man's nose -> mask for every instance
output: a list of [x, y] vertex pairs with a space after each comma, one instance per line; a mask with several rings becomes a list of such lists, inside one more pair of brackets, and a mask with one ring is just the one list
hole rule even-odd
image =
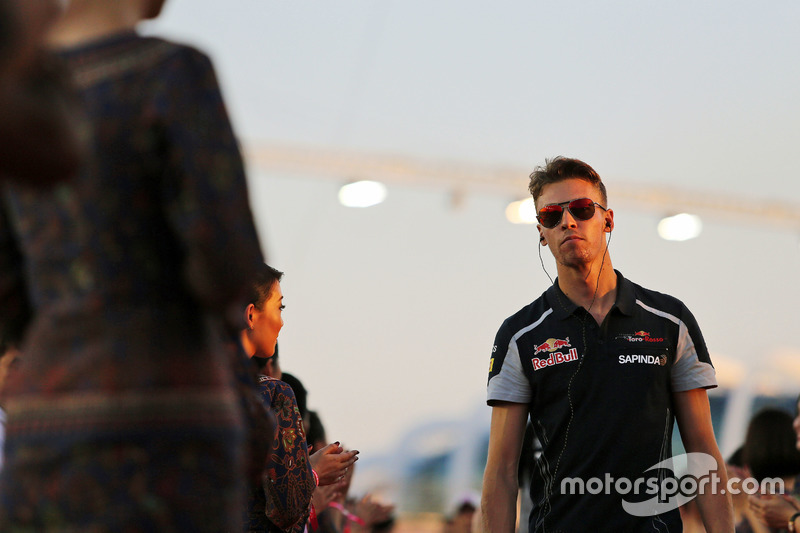
[[565, 208], [562, 213], [561, 224], [563, 228], [573, 227], [577, 227], [577, 221], [573, 216], [569, 209]]

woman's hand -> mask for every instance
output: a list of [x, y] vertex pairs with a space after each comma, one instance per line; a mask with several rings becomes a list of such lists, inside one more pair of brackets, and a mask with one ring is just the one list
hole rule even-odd
[[394, 506], [381, 503], [373, 499], [371, 495], [367, 495], [357, 503], [354, 510], [354, 514], [362, 518], [366, 525], [369, 527], [387, 520], [391, 517], [394, 510]]
[[796, 512], [800, 511], [800, 503], [788, 496], [778, 495], [751, 495], [748, 499], [750, 509], [756, 518], [771, 528], [786, 529], [789, 520]]
[[347, 469], [351, 467], [358, 459], [358, 450], [345, 451], [338, 442], [328, 445], [309, 456], [312, 467], [316, 472], [319, 478], [319, 485], [321, 486], [333, 484], [344, 480]]
[[317, 512], [318, 513], [326, 509], [329, 503], [339, 497], [340, 493], [339, 483], [330, 485], [318, 486], [314, 491], [312, 497], [312, 504]]

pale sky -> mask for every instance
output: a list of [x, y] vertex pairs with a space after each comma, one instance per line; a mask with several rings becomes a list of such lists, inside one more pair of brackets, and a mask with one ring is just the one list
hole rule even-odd
[[[710, 197], [719, 192], [761, 201], [774, 199], [800, 206], [797, 154], [800, 143], [800, 32], [800, 4], [796, 0], [687, 2], [622, 1], [588, 2], [379, 0], [315, 2], [264, 0], [169, 0], [164, 15], [146, 31], [198, 46], [213, 58], [237, 133], [243, 143], [278, 142], [310, 147], [529, 169], [556, 155], [574, 156], [589, 162], [605, 180], [617, 224], [609, 249], [615, 268], [637, 283], [681, 298], [696, 315], [719, 372], [769, 373], [769, 380], [793, 379], [799, 389], [800, 340], [792, 333], [799, 322], [800, 227], [707, 219], [701, 237], [683, 243], [660, 241], [654, 228], [662, 214], [614, 203], [615, 182], [673, 186]], [[540, 295], [550, 284], [539, 263], [535, 227], [510, 225], [503, 216], [509, 197], [471, 194], [461, 209], [451, 209], [448, 192], [439, 188], [391, 186], [386, 203], [362, 210], [344, 208], [335, 200], [339, 184], [328, 177], [282, 175], [250, 167], [251, 203], [271, 264], [284, 271], [285, 326], [280, 338], [283, 369], [297, 375], [310, 391], [309, 406], [319, 411], [331, 437], [369, 453], [385, 452], [416, 422], [468, 415], [484, 400], [487, 366], [495, 332], [504, 319]], [[555, 278], [553, 258], [544, 250], [545, 266]]]

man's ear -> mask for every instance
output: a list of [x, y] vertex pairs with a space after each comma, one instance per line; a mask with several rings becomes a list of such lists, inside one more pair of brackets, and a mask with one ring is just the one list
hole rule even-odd
[[605, 224], [604, 231], [609, 233], [613, 231], [614, 227], [614, 211], [610, 209], [605, 212]]

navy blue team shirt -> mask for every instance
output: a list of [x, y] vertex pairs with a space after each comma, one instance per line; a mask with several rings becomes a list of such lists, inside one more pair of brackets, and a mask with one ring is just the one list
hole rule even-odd
[[586, 310], [570, 301], [555, 283], [536, 300], [505, 320], [497, 334], [490, 362], [487, 398], [489, 406], [499, 401], [528, 404], [532, 427], [543, 451], [534, 463], [531, 492], [533, 508], [530, 518], [530, 531], [681, 531], [680, 518], [677, 510], [650, 517], [635, 517], [624, 511], [621, 500], [644, 501], [653, 497], [641, 483], [639, 493], [577, 494], [574, 488], [561, 487], [565, 478], [613, 480], [623, 477], [632, 480], [665, 474], [657, 470], [645, 473], [647, 469], [672, 455], [671, 442], [674, 417], [671, 393], [716, 386], [715, 372], [697, 322], [685, 305], [676, 298], [644, 288], [628, 280], [616, 271], [618, 281], [616, 302], [600, 326]]

